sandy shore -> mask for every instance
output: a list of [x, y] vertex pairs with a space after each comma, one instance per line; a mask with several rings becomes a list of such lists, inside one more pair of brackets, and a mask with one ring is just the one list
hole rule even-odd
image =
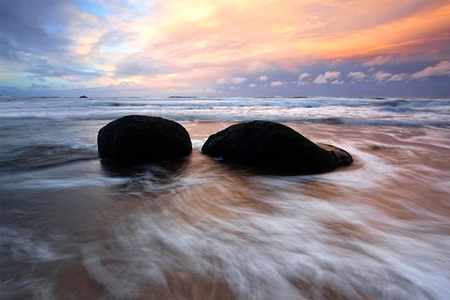
[[[5, 289], [10, 295], [35, 296], [43, 298], [72, 299], [302, 299], [386, 299], [388, 290], [393, 298], [406, 299], [414, 296], [423, 299], [439, 299], [449, 291], [444, 283], [450, 264], [450, 256], [447, 249], [450, 234], [449, 175], [450, 133], [449, 129], [347, 126], [324, 124], [287, 124], [314, 141], [335, 145], [349, 151], [355, 160], [353, 165], [330, 173], [312, 176], [276, 176], [251, 173], [224, 165], [200, 154], [200, 147], [209, 135], [227, 127], [232, 123], [183, 122], [193, 139], [194, 150], [190, 158], [177, 165], [153, 166], [120, 172], [106, 168], [96, 159], [66, 164], [34, 171], [33, 179], [59, 180], [80, 174], [82, 185], [66, 187], [43, 186], [7, 192], [3, 210], [14, 217], [3, 225], [18, 231], [7, 247], [18, 250], [17, 238], [28, 238], [20, 244], [30, 243], [30, 249], [12, 252], [8, 269], [20, 278], [30, 278], [30, 284], [22, 280], [23, 293], [11, 291], [22, 286], [17, 284]], [[45, 259], [39, 260], [32, 248], [49, 251]], [[29, 212], [19, 218], [17, 212], [23, 209]], [[21, 252], [21, 263], [15, 260]]]

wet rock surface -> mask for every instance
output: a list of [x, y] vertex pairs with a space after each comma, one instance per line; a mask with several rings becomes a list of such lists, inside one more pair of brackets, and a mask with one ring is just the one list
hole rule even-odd
[[343, 149], [330, 145], [315, 144], [291, 128], [279, 123], [264, 121], [252, 121], [252, 122], [236, 124], [229, 127], [210, 136], [202, 147], [202, 152], [207, 155], [218, 159], [228, 163], [237, 164], [260, 168], [265, 170], [293, 174], [313, 174], [326, 172], [342, 166], [350, 165], [353, 161], [351, 155]]
[[188, 156], [192, 150], [192, 145], [189, 134], [183, 126], [176, 122], [162, 118], [139, 115], [130, 115], [114, 120], [99, 130], [97, 140], [99, 156], [103, 161], [124, 164], [151, 163], [179, 159]]

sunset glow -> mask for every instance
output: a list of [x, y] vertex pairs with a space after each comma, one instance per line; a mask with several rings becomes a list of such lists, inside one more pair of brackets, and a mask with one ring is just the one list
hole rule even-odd
[[[0, 94], [76, 95], [81, 92], [98, 95], [196, 95], [219, 96], [246, 95], [256, 96], [273, 95], [327, 95], [372, 96], [382, 93], [409, 96], [449, 96], [450, 90], [444, 87], [450, 84], [450, 1], [341, 1], [333, 0], [311, 1], [146, 1], [74, 1], [39, 0], [35, 1], [7, 0], [0, 2], [0, 64]], [[325, 80], [327, 72], [334, 75], [333, 80]], [[259, 80], [263, 75], [267, 80]]]

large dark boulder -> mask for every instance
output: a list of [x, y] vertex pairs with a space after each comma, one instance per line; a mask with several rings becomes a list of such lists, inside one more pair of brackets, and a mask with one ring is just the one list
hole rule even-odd
[[153, 117], [138, 115], [130, 115], [114, 120], [99, 130], [97, 138], [98, 150], [100, 158], [104, 161], [125, 164], [133, 164], [158, 162], [177, 159], [188, 156], [192, 150], [192, 146], [189, 134], [183, 126], [176, 122], [158, 117]]
[[225, 162], [255, 167], [266, 170], [277, 172], [292, 174], [312, 174], [326, 172], [341, 166], [350, 165], [353, 161], [351, 155], [342, 149], [329, 145], [318, 145], [312, 142], [291, 128], [278, 123], [266, 121], [252, 121], [254, 122], [236, 124], [225, 129], [210, 136], [202, 147], [202, 152], [207, 155], [217, 158], [219, 158]]

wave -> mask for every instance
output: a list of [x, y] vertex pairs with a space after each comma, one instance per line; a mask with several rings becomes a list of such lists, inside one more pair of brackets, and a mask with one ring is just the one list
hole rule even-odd
[[132, 114], [143, 114], [163, 117], [179, 121], [190, 121], [207, 122], [211, 121], [228, 122], [236, 122], [262, 119], [283, 122], [304, 122], [308, 123], [341, 124], [376, 126], [427, 126], [448, 127], [450, 122], [450, 99], [408, 99], [386, 98], [380, 99], [358, 98], [338, 98], [316, 97], [294, 98], [285, 97], [275, 98], [252, 98], [246, 97], [224, 98], [191, 98], [97, 98], [87, 101], [81, 101], [76, 98], [22, 98], [16, 101], [0, 101], [0, 118], [5, 120], [12, 119], [45, 119], [68, 120], [110, 120]]
[[45, 168], [54, 167], [61, 165], [65, 165], [69, 163], [90, 160], [97, 159], [98, 155], [96, 150], [92, 149], [83, 149], [60, 145], [33, 145], [14, 149], [4, 150], [0, 159], [0, 168], [4, 171], [10, 172], [27, 170], [31, 171]]

